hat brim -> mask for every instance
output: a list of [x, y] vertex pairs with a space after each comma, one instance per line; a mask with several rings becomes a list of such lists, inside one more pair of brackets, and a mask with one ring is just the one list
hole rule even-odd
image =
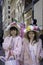
[[33, 31], [37, 33], [38, 33], [40, 32], [35, 30], [31, 30], [27, 31], [25, 28], [24, 33], [25, 33]]
[[19, 31], [19, 27], [16, 25], [11, 25], [10, 28], [14, 27], [15, 28]]
[[19, 30], [15, 27], [10, 27], [10, 30]]

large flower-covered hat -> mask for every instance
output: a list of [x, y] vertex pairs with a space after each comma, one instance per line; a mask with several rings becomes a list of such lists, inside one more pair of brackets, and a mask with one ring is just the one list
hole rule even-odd
[[17, 25], [17, 23], [16, 22], [12, 22], [10, 25], [10, 27], [14, 27], [18, 28]]
[[13, 22], [10, 24], [10, 28], [14, 28], [13, 27], [17, 29], [18, 29], [19, 32], [19, 28], [20, 28], [18, 24], [15, 22]]
[[25, 33], [31, 31], [39, 32], [39, 30], [40, 30], [38, 26], [33, 25], [29, 25], [24, 31]]
[[9, 31], [12, 26], [14, 28], [15, 26], [16, 30], [17, 28], [19, 32], [20, 27], [18, 23], [14, 22], [12, 22], [7, 26], [6, 31]]

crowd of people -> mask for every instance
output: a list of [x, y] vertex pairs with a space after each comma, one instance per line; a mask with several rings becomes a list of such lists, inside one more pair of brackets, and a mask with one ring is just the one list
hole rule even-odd
[[[3, 44], [2, 45], [5, 52], [5, 65], [40, 65], [40, 60], [43, 60], [43, 52], [42, 43], [43, 43], [41, 39], [40, 40], [41, 36], [39, 38], [39, 27], [38, 26], [33, 24], [32, 26], [32, 24], [27, 26], [26, 28], [24, 24], [23, 29], [21, 25], [21, 27], [22, 29], [19, 28], [16, 22], [12, 24], [11, 25], [9, 29], [9, 34], [4, 40]], [[20, 31], [21, 30], [23, 31]]]

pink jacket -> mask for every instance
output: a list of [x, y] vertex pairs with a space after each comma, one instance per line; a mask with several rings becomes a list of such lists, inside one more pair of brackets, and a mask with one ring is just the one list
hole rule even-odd
[[12, 40], [12, 36], [11, 37], [7, 37], [4, 39], [3, 46], [4, 51], [5, 49], [5, 54], [6, 60], [8, 58], [9, 54], [9, 47], [12, 46], [12, 42], [14, 44], [13, 46], [13, 50], [11, 49], [15, 57], [15, 59], [20, 59], [20, 57], [19, 57], [21, 53], [22, 47], [22, 40], [20, 36], [18, 36], [14, 38], [13, 37], [13, 42]]
[[[35, 62], [34, 59], [32, 60], [30, 51], [28, 45], [29, 47], [29, 43], [27, 39], [23, 39], [23, 50], [24, 54], [23, 52], [24, 57], [23, 55], [24, 59], [23, 62], [24, 60], [24, 65], [35, 65], [39, 65], [39, 59], [41, 48], [42, 44], [40, 43], [42, 43], [40, 39], [38, 40], [40, 41], [36, 42], [37, 47], [36, 45], [37, 49], [36, 47], [35, 58]], [[35, 45], [35, 44], [34, 43], [34, 45]], [[33, 63], [34, 61], [34, 64]]]

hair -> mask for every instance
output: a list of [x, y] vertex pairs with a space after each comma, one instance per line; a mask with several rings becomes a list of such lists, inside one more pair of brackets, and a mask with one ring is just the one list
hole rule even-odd
[[37, 25], [37, 19], [33, 19], [33, 25]]
[[19, 31], [18, 30], [16, 27], [11, 27], [10, 30], [10, 36], [12, 36], [11, 31], [16, 30], [16, 36], [17, 36]]
[[[33, 41], [35, 40], [37, 42], [38, 41], [37, 32], [33, 31], [32, 31], [35, 35]], [[28, 37], [29, 32], [27, 32], [27, 38], [29, 41], [30, 43], [30, 40], [29, 35]]]

